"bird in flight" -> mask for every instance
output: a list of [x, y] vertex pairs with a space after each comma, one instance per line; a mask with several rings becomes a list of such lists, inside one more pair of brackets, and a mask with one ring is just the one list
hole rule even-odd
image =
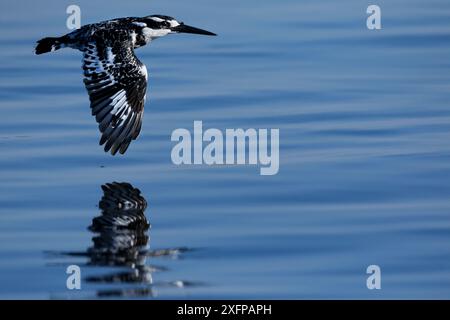
[[104, 150], [114, 155], [118, 152], [124, 154], [132, 141], [137, 138], [141, 130], [148, 76], [146, 66], [135, 56], [134, 49], [141, 47], [160, 37], [175, 33], [186, 33], [215, 36], [212, 32], [192, 27], [178, 21], [171, 17], [162, 15], [151, 15], [140, 18], [136, 17], [119, 18], [98, 23], [85, 25], [78, 29], [61, 37], [47, 37], [38, 41], [34, 52], [38, 55], [67, 47], [80, 50], [83, 54], [82, 65], [84, 76], [84, 83], [89, 95], [92, 114], [96, 118], [101, 134], [100, 145], [105, 145]]

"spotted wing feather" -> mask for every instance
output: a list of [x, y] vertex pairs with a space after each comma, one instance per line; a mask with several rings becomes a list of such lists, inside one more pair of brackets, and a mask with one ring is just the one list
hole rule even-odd
[[99, 37], [86, 45], [83, 51], [84, 82], [90, 98], [91, 111], [99, 125], [99, 129], [102, 134], [99, 145], [104, 145], [105, 152], [110, 151], [113, 156], [118, 152], [124, 154], [132, 141], [138, 137], [141, 129], [147, 85], [147, 73], [146, 68], [135, 55], [131, 44], [124, 40], [108, 42]]

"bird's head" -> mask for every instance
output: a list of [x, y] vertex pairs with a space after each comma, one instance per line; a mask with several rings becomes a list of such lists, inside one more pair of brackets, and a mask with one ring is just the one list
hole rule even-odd
[[169, 34], [178, 33], [187, 33], [203, 35], [216, 36], [214, 33], [204, 30], [186, 25], [182, 22], [180, 22], [173, 18], [168, 16], [160, 15], [151, 15], [143, 18], [143, 24], [145, 24], [142, 30], [148, 40], [152, 40]]

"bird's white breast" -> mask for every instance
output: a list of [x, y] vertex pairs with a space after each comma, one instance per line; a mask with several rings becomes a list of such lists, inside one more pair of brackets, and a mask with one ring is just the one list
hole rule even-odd
[[142, 64], [140, 68], [143, 75], [144, 75], [146, 80], [148, 80], [148, 74], [146, 66]]

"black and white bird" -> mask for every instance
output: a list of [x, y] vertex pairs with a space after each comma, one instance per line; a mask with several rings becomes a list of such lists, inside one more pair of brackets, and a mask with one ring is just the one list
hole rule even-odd
[[82, 66], [84, 73], [84, 82], [90, 98], [90, 105], [92, 113], [96, 118], [101, 134], [100, 145], [105, 144], [104, 150], [114, 155], [118, 152], [124, 154], [132, 141], [137, 138], [141, 130], [148, 76], [146, 66], [135, 56], [134, 49], [141, 47], [160, 37], [175, 33], [188, 33], [214, 36], [214, 33], [186, 25], [169, 16], [159, 15], [151, 15], [140, 18], [136, 17], [120, 18], [83, 26], [76, 30], [61, 37], [49, 37], [39, 40], [35, 49], [37, 55], [67, 47], [80, 50], [83, 54]]

